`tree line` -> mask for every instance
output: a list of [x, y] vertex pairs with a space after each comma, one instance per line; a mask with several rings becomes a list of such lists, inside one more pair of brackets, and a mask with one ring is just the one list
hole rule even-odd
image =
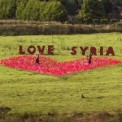
[[44, 21], [61, 21], [59, 22], [67, 21], [68, 19], [68, 15], [77, 17], [78, 15], [81, 19], [85, 20], [98, 19], [103, 19], [107, 18], [108, 19], [113, 9], [118, 9], [119, 6], [122, 6], [122, 0], [0, 0], [0, 19], [14, 19], [25, 20]]

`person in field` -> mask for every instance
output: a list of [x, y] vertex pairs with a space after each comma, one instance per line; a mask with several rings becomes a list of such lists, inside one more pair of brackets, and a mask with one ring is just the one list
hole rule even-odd
[[91, 64], [92, 62], [92, 58], [93, 54], [91, 52], [88, 57], [88, 64]]
[[38, 53], [36, 60], [35, 59], [36, 64], [40, 64], [39, 55]]

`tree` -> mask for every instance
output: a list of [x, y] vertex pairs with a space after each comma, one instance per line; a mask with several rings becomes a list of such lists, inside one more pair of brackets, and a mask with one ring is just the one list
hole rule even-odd
[[43, 13], [43, 16], [44, 20], [49, 21], [62, 21], [60, 22], [67, 20], [68, 13], [67, 12], [65, 8], [61, 3], [62, 2], [56, 1], [50, 1], [52, 2], [48, 2]]
[[110, 1], [114, 7], [121, 6], [122, 6], [122, 0], [110, 0]]
[[16, 15], [16, 19], [20, 19], [24, 20], [25, 18], [25, 8], [28, 2], [28, 0], [20, 0], [22, 1], [18, 1], [17, 6]]
[[102, 2], [98, 0], [93, 0], [95, 1], [91, 0], [83, 0], [82, 9], [81, 11], [83, 19], [90, 20], [103, 18], [104, 16], [104, 8]]
[[43, 13], [46, 8], [45, 7], [47, 3], [48, 2], [40, 2], [40, 7], [39, 16], [39, 20], [42, 20], [40, 21], [44, 20], [43, 15]]
[[25, 19], [28, 20], [39, 20], [40, 16], [40, 1], [38, 0], [29, 0], [26, 6], [24, 11], [25, 15]]
[[105, 15], [107, 16], [111, 13], [113, 6], [111, 1], [109, 0], [102, 0], [103, 5], [104, 7]]
[[16, 0], [0, 0], [0, 19], [6, 19], [11, 18], [15, 18], [16, 8]]
[[60, 1], [67, 11], [69, 15], [75, 15], [80, 7], [81, 3], [80, 4], [81, 0], [79, 3], [79, 0], [58, 0], [56, 1]]
[[67, 10], [69, 15], [75, 15], [76, 14], [79, 7], [78, 0], [68, 0], [68, 2], [64, 5], [66, 9]]

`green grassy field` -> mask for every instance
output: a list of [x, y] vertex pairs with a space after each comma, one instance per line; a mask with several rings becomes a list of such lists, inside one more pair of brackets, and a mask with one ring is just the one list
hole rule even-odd
[[[47, 113], [53, 111], [60, 113], [68, 113], [79, 112], [88, 113], [104, 111], [112, 112], [117, 110], [122, 109], [122, 65], [113, 66], [84, 72], [67, 75], [60, 77], [55, 77], [55, 76], [33, 73], [16, 69], [11, 69], [4, 66], [0, 65], [0, 106], [6, 106], [12, 109], [10, 112], [15, 114], [17, 113], [22, 114], [26, 112], [31, 113]], [[55, 45], [55, 55], [49, 56], [59, 61], [65, 61], [77, 59], [82, 57], [79, 50], [77, 56], [73, 56], [69, 53], [71, 52], [70, 48], [73, 46], [93, 46], [97, 47], [104, 46], [113, 46], [116, 55], [112, 58], [122, 59], [122, 33], [109, 33], [103, 34], [99, 34], [83, 35], [69, 35], [39, 36], [0, 36], [0, 59], [4, 58], [18, 55], [18, 49], [20, 44], [26, 47], [30, 45]], [[82, 98], [82, 94], [84, 94], [85, 98]]]

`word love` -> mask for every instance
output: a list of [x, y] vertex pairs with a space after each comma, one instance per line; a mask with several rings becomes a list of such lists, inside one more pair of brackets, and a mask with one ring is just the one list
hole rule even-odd
[[[54, 53], [54, 46], [53, 45], [49, 45], [48, 44], [47, 49], [46, 48], [46, 46], [38, 46], [36, 47], [32, 45], [30, 45], [27, 49], [27, 53], [30, 54], [35, 54], [37, 50], [39, 53], [40, 54], [44, 54], [45, 50], [47, 50], [47, 51], [49, 55], [53, 55]], [[26, 54], [26, 52], [23, 47], [24, 46], [19, 46], [19, 54], [23, 54], [21, 55]]]

